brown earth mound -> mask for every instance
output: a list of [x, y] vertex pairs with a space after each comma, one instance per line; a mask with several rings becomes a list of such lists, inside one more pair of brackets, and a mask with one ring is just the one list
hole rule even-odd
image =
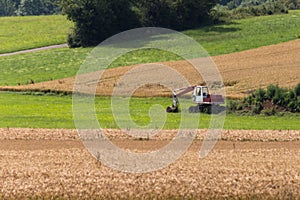
[[[228, 97], [242, 97], [248, 94], [252, 91], [261, 87], [264, 88], [270, 84], [277, 84], [282, 87], [293, 87], [300, 81], [300, 39], [288, 42], [259, 48], [236, 53], [212, 57], [213, 61], [216, 63], [223, 78], [226, 91]], [[138, 66], [136, 65], [106, 70], [99, 81], [98, 73], [89, 75], [90, 84], [98, 84], [97, 90], [97, 94], [102, 95], [110, 95], [115, 87], [118, 86], [118, 80], [127, 72]], [[74, 83], [75, 77], [28, 85], [11, 87], [0, 87], [3, 90], [20, 90], [43, 91], [65, 91], [72, 92]], [[169, 66], [176, 70], [187, 78], [191, 84], [203, 84], [203, 79], [187, 61], [173, 61], [171, 62], [155, 63]], [[135, 92], [135, 96], [171, 96], [170, 89], [166, 88], [159, 83], [155, 84], [147, 84], [143, 86]], [[143, 72], [153, 76], [157, 76], [157, 70], [146, 70]], [[165, 74], [164, 79], [168, 79], [171, 84], [173, 78]]]
[[[202, 144], [201, 138], [205, 134], [205, 130], [200, 130], [195, 141], [181, 158], [166, 168], [158, 171], [142, 174], [133, 174], [116, 171], [104, 166], [89, 154], [80, 141], [75, 130], [15, 129], [0, 129], [0, 199], [32, 198], [61, 199], [164, 199], [207, 199], [211, 198], [236, 199], [300, 199], [300, 193], [300, 131], [224, 131], [222, 135], [223, 140], [219, 141], [210, 154], [203, 159], [199, 159], [199, 151]], [[139, 140], [124, 136], [118, 137], [123, 134], [117, 130], [105, 130], [105, 134], [116, 144], [125, 149], [133, 150], [153, 150], [162, 146], [169, 142], [174, 131], [163, 131], [160, 137], [147, 140]]]

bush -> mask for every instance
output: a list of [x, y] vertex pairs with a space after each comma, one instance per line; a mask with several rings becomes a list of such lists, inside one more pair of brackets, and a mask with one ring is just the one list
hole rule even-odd
[[227, 110], [230, 112], [235, 112], [236, 111], [237, 103], [236, 101], [232, 100], [230, 100], [228, 106], [227, 105]]
[[[247, 96], [249, 97], [245, 97], [243, 101], [245, 104], [251, 105], [253, 101], [253, 100], [252, 96]], [[248, 107], [249, 107], [249, 106], [248, 105]]]
[[276, 84], [276, 86], [274, 85], [269, 85], [267, 88], [266, 94], [266, 98], [270, 100], [272, 100], [275, 95], [276, 91], [280, 89], [279, 88]]
[[228, 8], [228, 7], [220, 5], [221, 4], [217, 4], [213, 9], [211, 9], [210, 13], [210, 17], [216, 22], [221, 21], [225, 21], [230, 18], [230, 12]]
[[[227, 109], [231, 112], [242, 111], [243, 109], [246, 113], [250, 108], [253, 114], [259, 114], [261, 113], [267, 116], [276, 114], [276, 110], [283, 110], [293, 112], [300, 112], [300, 99], [299, 95], [297, 96], [300, 92], [300, 83], [293, 89], [280, 88], [276, 85], [269, 85], [266, 90], [262, 89], [258, 89], [258, 90], [254, 92], [249, 96], [240, 101], [230, 101]], [[272, 104], [269, 103], [272, 102]]]
[[244, 106], [244, 108], [249, 108], [250, 106], [250, 104], [249, 103], [245, 103]]
[[261, 89], [259, 89], [255, 92], [254, 92], [252, 96], [255, 100], [255, 101], [259, 102], [263, 102], [265, 99], [265, 94], [266, 94], [265, 90], [264, 90], [260, 88]]
[[70, 32], [72, 33], [69, 33], [67, 38], [67, 42], [69, 46], [69, 47], [74, 48], [78, 47], [83, 46], [78, 34], [76, 34], [76, 27]]
[[253, 114], [260, 114], [263, 109], [263, 106], [261, 102], [257, 102], [254, 107], [252, 111]]
[[300, 9], [300, 1], [298, 0], [282, 0], [285, 5], [289, 10], [293, 10]]
[[233, 0], [228, 2], [218, 1], [223, 5], [218, 5], [212, 10], [211, 14], [216, 21], [216, 17], [217, 18], [222, 21], [224, 21], [232, 19], [238, 19], [245, 18], [251, 16], [255, 16], [270, 15], [280, 13], [288, 13], [287, 3], [285, 3], [281, 0], [270, 1], [260, 0], [255, 1], [241, 0]]
[[56, 0], [21, 0], [17, 10], [15, 11], [16, 15], [24, 16], [31, 15], [47, 15], [60, 13], [60, 8], [57, 3]]
[[296, 96], [300, 96], [300, 83], [296, 85], [298, 86], [295, 87], [295, 92]]
[[297, 99], [296, 91], [291, 90], [290, 92], [289, 90], [289, 95], [288, 96], [290, 100], [291, 100]]
[[289, 102], [288, 106], [287, 106], [289, 110], [289, 111], [294, 112], [296, 112], [297, 108], [297, 102], [293, 101], [291, 102]]
[[242, 103], [238, 103], [236, 107], [236, 110], [240, 110], [238, 111], [243, 110], [243, 106]]
[[262, 114], [266, 116], [271, 116], [276, 114], [276, 111], [274, 107], [271, 109], [266, 109], [261, 111], [261, 115]]

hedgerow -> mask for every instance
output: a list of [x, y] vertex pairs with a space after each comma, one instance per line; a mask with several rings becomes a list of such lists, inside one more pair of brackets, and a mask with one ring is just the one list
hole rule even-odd
[[277, 85], [270, 85], [265, 89], [260, 88], [254, 92], [249, 96], [239, 101], [231, 100], [227, 107], [228, 112], [246, 112], [254, 114], [258, 114], [273, 115], [277, 112], [294, 112], [292, 113], [300, 112], [300, 82], [296, 87], [292, 89], [282, 88]]

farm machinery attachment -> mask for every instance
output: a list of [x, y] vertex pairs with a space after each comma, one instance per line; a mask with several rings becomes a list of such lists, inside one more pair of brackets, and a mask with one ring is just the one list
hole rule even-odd
[[166, 112], [171, 113], [175, 113], [179, 112], [179, 104], [178, 97], [179, 97], [190, 92], [192, 92], [192, 101], [197, 105], [193, 106], [189, 106], [189, 112], [192, 113], [199, 113], [199, 112], [211, 114], [212, 112], [217, 113], [221, 112], [225, 110], [225, 107], [220, 106], [220, 105], [225, 103], [224, 98], [220, 95], [216, 95], [210, 94], [207, 86], [190, 86], [188, 87], [176, 89], [173, 92], [173, 102], [172, 106], [168, 106], [166, 110]]

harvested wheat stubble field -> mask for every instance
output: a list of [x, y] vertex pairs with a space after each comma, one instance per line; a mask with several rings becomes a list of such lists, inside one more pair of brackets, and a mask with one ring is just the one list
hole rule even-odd
[[[44, 197], [49, 198], [109, 198], [152, 199], [179, 198], [188, 197], [197, 199], [210, 197], [221, 198], [234, 197], [251, 198], [255, 197], [259, 199], [272, 198], [300, 198], [300, 131], [245, 131], [233, 130], [223, 131], [222, 138], [208, 156], [201, 160], [197, 158], [206, 130], [199, 130], [197, 138], [185, 154], [178, 160], [163, 170], [142, 174], [131, 174], [112, 170], [97, 162], [84, 148], [77, 135], [76, 130], [50, 129], [0, 129], [0, 198]], [[134, 139], [117, 130], [104, 130], [105, 134], [116, 144], [125, 149], [133, 151], [147, 151], [154, 150], [169, 142], [176, 130], [169, 131], [165, 130], [158, 135], [148, 140]]]
[[[261, 87], [265, 87], [271, 84], [277, 84], [282, 87], [293, 87], [300, 81], [300, 39], [280, 44], [267, 46], [241, 52], [211, 57], [217, 65], [224, 81], [226, 88], [227, 97], [237, 97], [237, 98], [245, 96], [252, 91]], [[32, 85], [16, 86], [2, 86], [0, 89], [5, 90], [38, 90], [67, 91], [72, 92], [75, 78], [71, 77], [65, 79], [33, 84]], [[122, 75], [138, 65], [133, 66], [121, 67], [106, 70], [98, 84], [97, 93], [100, 95], [110, 95]], [[203, 82], [202, 77], [196, 74], [194, 69], [186, 61], [173, 61], [169, 62], [163, 62], [162, 64], [172, 67], [187, 78], [191, 84], [202, 84]], [[147, 85], [135, 93], [136, 96], [167, 96], [171, 95], [170, 91], [161, 85], [157, 84], [158, 85]], [[93, 81], [92, 79], [93, 75], [89, 75], [89, 79], [92, 84], [98, 83], [98, 74], [96, 74]], [[146, 73], [157, 75], [156, 70], [150, 71], [148, 69]], [[171, 82], [175, 80], [170, 80]]]

